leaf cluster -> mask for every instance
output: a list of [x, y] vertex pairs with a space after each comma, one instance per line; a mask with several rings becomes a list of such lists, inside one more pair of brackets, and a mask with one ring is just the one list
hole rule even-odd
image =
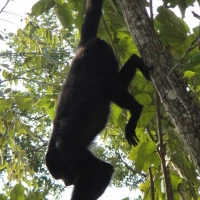
[[[16, 34], [10, 33], [7, 44], [12, 48], [8, 51], [4, 51], [0, 55], [4, 60], [1, 65], [0, 106], [0, 174], [5, 181], [0, 199], [39, 199], [58, 198], [64, 187], [51, 178], [45, 168], [44, 157], [51, 128], [51, 121], [54, 116], [60, 89], [69, 69], [69, 64], [74, 54], [79, 37], [84, 11], [84, 3], [77, 0], [40, 0], [33, 7], [24, 29], [19, 29]], [[139, 146], [133, 148], [129, 147], [124, 137], [124, 128], [131, 114], [113, 104], [111, 108], [111, 114], [107, 125], [100, 138], [103, 143], [99, 147], [94, 146], [93, 151], [104, 160], [116, 166], [116, 174], [113, 182], [117, 187], [127, 186], [131, 189], [139, 188], [144, 194], [143, 199], [151, 199], [150, 188], [150, 173], [152, 174], [156, 199], [165, 199], [165, 194], [163, 172], [161, 163], [162, 157], [160, 151], [154, 89], [151, 83], [145, 80], [138, 70], [129, 89], [137, 101], [144, 106], [142, 114], [137, 126], [136, 133], [140, 140]], [[169, 0], [163, 0], [163, 6], [158, 8], [158, 14], [154, 20], [154, 27], [157, 32], [164, 47], [174, 65], [174, 70], [179, 70], [183, 76], [188, 88], [194, 95], [195, 101], [199, 101], [200, 82], [199, 77], [200, 62], [197, 37], [198, 29], [193, 29], [193, 34], [183, 19], [177, 17], [169, 8], [179, 6], [183, 16], [186, 8], [194, 3], [194, 0], [181, 1]], [[175, 199], [199, 199], [200, 182], [198, 178], [199, 174], [195, 171], [195, 167], [187, 155], [187, 150], [184, 149], [184, 142], [177, 137], [173, 126], [169, 120], [163, 107], [161, 105], [161, 113], [162, 133], [166, 151], [165, 158], [171, 179], [173, 192]], [[98, 36], [106, 40], [112, 47], [119, 59], [121, 67], [125, 62], [133, 53], [139, 54], [127, 28], [125, 21], [115, 1], [104, 1], [103, 14], [99, 28]]]

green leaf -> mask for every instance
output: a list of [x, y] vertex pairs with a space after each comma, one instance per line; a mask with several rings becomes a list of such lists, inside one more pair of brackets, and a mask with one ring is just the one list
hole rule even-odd
[[53, 47], [55, 50], [59, 42], [59, 39], [57, 35], [54, 35], [53, 38]]
[[11, 88], [6, 88], [4, 91], [4, 93], [10, 93], [11, 92]]
[[43, 200], [44, 198], [42, 194], [38, 192], [31, 192], [27, 198], [25, 199], [28, 200]]
[[118, 14], [118, 13], [111, 12], [107, 12], [106, 15], [114, 24], [112, 24], [116, 26], [114, 27], [126, 27], [126, 24], [123, 16]]
[[[4, 169], [7, 165], [7, 162], [5, 162], [4, 155], [3, 156], [3, 151], [0, 150], [0, 170]], [[0, 138], [0, 143], [2, 141]], [[0, 200], [1, 200], [1, 199], [0, 198]]]
[[132, 87], [134, 88], [132, 89], [137, 88], [141, 91], [145, 91], [144, 90], [147, 84], [148, 85], [149, 85], [148, 81], [147, 81], [139, 70], [137, 70], [135, 76], [132, 81], [131, 83], [131, 87]]
[[194, 78], [196, 73], [192, 71], [186, 71], [184, 74], [184, 78], [190, 78], [188, 79]]
[[137, 157], [140, 146], [145, 142], [146, 142], [148, 137], [149, 137], [147, 133], [146, 135], [144, 132], [144, 128], [136, 128], [135, 132], [136, 132], [137, 137], [139, 138], [139, 142], [138, 146], [134, 147], [133, 146], [129, 154], [129, 159], [133, 161], [135, 161]]
[[6, 100], [4, 98], [0, 98], [0, 112], [2, 112], [3, 113], [6, 109]]
[[21, 29], [18, 29], [17, 32], [17, 36], [21, 39], [23, 39], [23, 33]]
[[154, 94], [155, 89], [154, 88], [152, 84], [148, 81], [147, 82], [142, 85], [142, 84], [138, 86], [138, 89], [141, 91], [146, 92], [150, 94]]
[[4, 38], [0, 33], [0, 40], [4, 40]]
[[76, 27], [79, 31], [80, 33], [81, 29], [83, 20], [85, 10], [85, 6], [83, 6], [83, 1], [75, 0], [68, 0], [70, 7], [72, 10], [75, 9], [77, 14], [76, 13], [74, 24], [75, 22]]
[[0, 200], [7, 200], [7, 199], [6, 195], [2, 194], [0, 194]]
[[162, 25], [159, 30], [160, 30], [160, 32], [164, 39], [167, 40], [168, 43], [172, 46], [176, 46], [183, 42], [186, 38], [186, 35], [184, 35], [177, 30], [177, 27], [174, 27], [170, 25], [164, 24], [166, 25]]
[[117, 38], [121, 39], [122, 38], [126, 37], [130, 37], [130, 32], [126, 31], [118, 31], [117, 34]]
[[12, 190], [10, 196], [10, 200], [24, 200], [24, 189], [23, 185], [19, 184], [16, 184]]
[[114, 11], [117, 13], [117, 9], [113, 1], [114, 0], [108, 0], [109, 3]]
[[118, 106], [116, 104], [112, 104], [111, 108], [112, 110], [111, 114], [112, 112], [112, 118], [114, 124], [115, 122], [116, 124], [117, 120], [122, 113], [122, 109]]
[[2, 76], [6, 79], [8, 75], [8, 72], [5, 70], [2, 71]]
[[172, 187], [173, 190], [177, 190], [178, 188], [178, 186], [181, 182], [182, 184], [182, 179], [179, 175], [175, 173], [171, 173], [170, 175]]
[[179, 151], [175, 151], [177, 152], [172, 155], [171, 154], [171, 159], [173, 163], [174, 169], [176, 170], [180, 177], [184, 177], [189, 181], [193, 183], [195, 183], [195, 185], [199, 185], [200, 187], [200, 182], [197, 178], [197, 172], [194, 170], [196, 169], [193, 163], [190, 162], [188, 158], [184, 155], [181, 154], [183, 153]]
[[154, 179], [154, 185], [156, 189], [156, 193], [163, 199], [165, 199], [165, 195], [162, 191], [162, 187], [163, 177], [163, 173], [159, 172], [161, 173], [157, 173]]
[[51, 99], [46, 97], [43, 97], [39, 99], [39, 100], [35, 105], [35, 106], [45, 108], [49, 108], [51, 101]]
[[51, 120], [53, 120], [55, 116], [55, 105], [56, 107], [55, 101], [52, 101], [46, 111], [46, 112], [49, 116]]
[[49, 11], [55, 4], [54, 0], [41, 0], [39, 1], [35, 4], [33, 5], [32, 10], [30, 14], [30, 16], [34, 16], [36, 17], [44, 13]]
[[158, 9], [158, 12], [160, 14], [156, 16], [155, 21], [159, 22], [157, 24], [156, 22], [156, 27], [159, 31], [161, 36], [172, 46], [175, 46], [183, 42], [187, 37], [187, 33], [189, 29], [186, 28], [186, 24], [184, 23], [182, 19], [178, 18], [172, 11], [162, 6], [161, 5]]
[[152, 103], [152, 99], [150, 95], [146, 93], [143, 93], [136, 95], [135, 98], [140, 104], [145, 105], [150, 105]]
[[15, 86], [16, 85], [18, 85], [18, 79], [14, 79]]
[[32, 106], [32, 103], [33, 99], [28, 97], [18, 96], [19, 97], [15, 97], [15, 101], [18, 107], [21, 111], [27, 110], [27, 111], [31, 110]]
[[186, 35], [187, 33], [187, 32], [184, 25], [183, 20], [175, 15], [174, 12], [169, 9], [162, 6], [160, 6], [157, 10], [159, 14], [158, 17], [159, 15], [158, 21], [162, 24], [166, 24], [167, 26], [167, 24], [177, 28], [177, 29], [181, 34]]
[[37, 189], [38, 188], [38, 184], [36, 180], [34, 179], [32, 179], [32, 185]]
[[64, 79], [66, 78], [66, 73], [54, 73], [55, 76], [58, 76]]
[[186, 0], [176, 0], [179, 8], [181, 12], [183, 19], [185, 16], [185, 11], [187, 7], [187, 5]]
[[10, 137], [9, 136], [7, 140], [8, 142], [8, 143], [12, 149], [13, 148], [15, 147], [15, 143], [13, 139]]
[[155, 115], [156, 113], [156, 107], [154, 106], [145, 106], [143, 109], [143, 111], [137, 124], [137, 127], [145, 127]]
[[[145, 181], [147, 182], [142, 183], [139, 187], [140, 191], [145, 192], [149, 190], [150, 184], [149, 180]], [[149, 200], [148, 197], [147, 199]], [[145, 199], [146, 199], [146, 198], [145, 197]]]
[[189, 65], [189, 69], [191, 70], [191, 67], [196, 70], [194, 71], [200, 73], [200, 62], [199, 64], [200, 56], [199, 51], [196, 52], [189, 53], [191, 54], [189, 55], [187, 61]]
[[59, 20], [63, 27], [63, 28], [67, 29], [66, 28], [70, 31], [72, 31], [72, 26], [73, 22], [72, 11], [69, 7], [67, 3], [64, 3], [62, 6], [58, 5], [57, 6], [56, 10], [55, 8], [56, 14]]
[[151, 165], [155, 165], [156, 162], [160, 162], [159, 158], [156, 151], [157, 151], [157, 147], [155, 143], [156, 142], [150, 141], [148, 142], [144, 142], [140, 147], [138, 152], [137, 157], [135, 161], [135, 168], [138, 173], [141, 173], [142, 169], [143, 171], [147, 171]]
[[114, 129], [110, 129], [112, 130], [108, 130], [108, 134], [110, 135], [117, 136], [120, 134], [119, 131], [118, 131]]
[[64, 4], [65, 0], [54, 0], [56, 3], [62, 6]]

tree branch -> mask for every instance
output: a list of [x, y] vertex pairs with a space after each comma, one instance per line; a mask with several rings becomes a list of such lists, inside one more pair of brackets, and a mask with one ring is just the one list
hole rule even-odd
[[166, 111], [175, 127], [178, 133], [178, 135], [184, 142], [188, 152], [195, 166], [200, 170], [200, 159], [199, 155], [200, 149], [200, 110], [198, 106], [190, 94], [187, 90], [187, 86], [184, 82], [179, 73], [175, 70], [168, 76], [167, 76], [172, 68], [173, 67], [161, 43], [157, 34], [154, 29], [144, 6], [143, 1], [139, 0], [117, 0], [118, 4], [119, 4], [128, 27], [138, 49], [146, 64], [149, 66], [153, 65], [156, 68], [150, 73], [152, 82], [160, 97], [162, 103], [164, 104]]
[[1, 14], [10, 1], [11, 0], [7, 0], [7, 2], [6, 3], [0, 11], [0, 15]]
[[30, 150], [26, 150], [26, 153], [35, 152], [47, 146], [47, 143], [44, 144], [37, 148]]

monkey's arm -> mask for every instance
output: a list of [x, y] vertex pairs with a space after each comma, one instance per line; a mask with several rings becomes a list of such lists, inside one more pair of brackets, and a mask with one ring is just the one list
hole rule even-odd
[[95, 39], [96, 37], [99, 24], [102, 13], [102, 6], [103, 0], [88, 0], [86, 5], [86, 9], [84, 18], [82, 28], [81, 35], [81, 39], [80, 43], [83, 43], [89, 41], [87, 40]]

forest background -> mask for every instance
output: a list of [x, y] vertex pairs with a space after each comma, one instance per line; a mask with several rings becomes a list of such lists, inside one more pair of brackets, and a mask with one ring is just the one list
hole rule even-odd
[[[199, 129], [192, 132], [191, 123], [192, 119], [198, 121], [200, 81], [199, 25], [197, 17], [192, 16], [187, 24], [184, 20], [185, 13], [194, 4], [199, 8], [200, 1], [190, 0], [165, 0], [158, 2], [162, 5], [157, 9], [158, 15], [154, 15], [155, 10], [152, 9], [152, 1], [140, 2], [133, 0], [131, 6], [139, 6], [148, 10], [150, 18], [155, 20], [147, 19], [144, 9], [140, 13], [138, 8], [135, 16], [130, 16], [136, 21], [132, 24], [124, 14], [124, 10], [128, 10], [127, 0], [122, 0], [120, 5], [111, 0], [104, 0], [103, 15], [99, 29], [98, 36], [106, 40], [112, 46], [120, 61], [121, 65], [127, 60], [132, 53], [140, 53], [146, 59], [147, 63], [154, 63], [157, 73], [173, 79], [173, 73], [178, 74], [183, 82], [184, 93], [181, 97], [169, 79], [172, 90], [167, 90], [163, 87], [168, 85], [163, 81], [158, 89], [157, 74], [152, 73], [152, 83], [146, 81], [138, 71], [131, 85], [130, 90], [138, 101], [144, 106], [143, 112], [137, 127], [137, 134], [140, 140], [138, 147], [131, 148], [127, 143], [124, 137], [124, 127], [130, 114], [113, 104], [111, 108], [112, 112], [110, 116], [108, 124], [92, 149], [99, 157], [115, 166], [116, 172], [112, 184], [117, 187], [127, 187], [131, 190], [139, 188], [144, 194], [136, 199], [177, 199], [196, 200], [200, 199], [199, 158], [198, 146], [200, 139]], [[1, 51], [0, 114], [0, 175], [4, 182], [0, 200], [15, 199], [26, 200], [49, 199], [59, 199], [64, 189], [62, 182], [54, 181], [50, 176], [44, 164], [44, 158], [51, 130], [51, 122], [54, 116], [58, 95], [69, 68], [70, 63], [77, 45], [84, 12], [83, 2], [71, 0], [67, 3], [63, 0], [41, 0], [34, 5], [30, 14], [24, 20], [26, 24], [24, 28], [19, 28], [16, 34], [8, 31], [3, 26], [0, 32], [0, 41], [8, 45], [7, 49]], [[137, 29], [137, 16], [149, 23], [151, 31], [156, 31], [158, 37], [162, 44], [162, 52], [166, 53], [165, 61], [170, 63], [170, 69], [162, 65], [156, 65], [143, 50], [131, 31]], [[183, 124], [182, 116], [167, 108], [175, 106], [186, 116]], [[180, 10], [181, 16], [177, 17], [171, 9], [175, 7]], [[151, 32], [146, 32], [142, 39], [143, 44], [148, 39]], [[186, 104], [188, 95], [192, 101], [193, 110]], [[5, 7], [0, 10], [0, 14], [7, 12]], [[190, 21], [197, 25], [190, 30], [191, 25]], [[182, 109], [181, 104], [182, 102], [187, 112]], [[176, 98], [181, 102], [176, 104]], [[184, 133], [189, 133], [189, 139]], [[199, 124], [193, 122], [194, 127]], [[140, 27], [140, 31], [144, 28]]]

